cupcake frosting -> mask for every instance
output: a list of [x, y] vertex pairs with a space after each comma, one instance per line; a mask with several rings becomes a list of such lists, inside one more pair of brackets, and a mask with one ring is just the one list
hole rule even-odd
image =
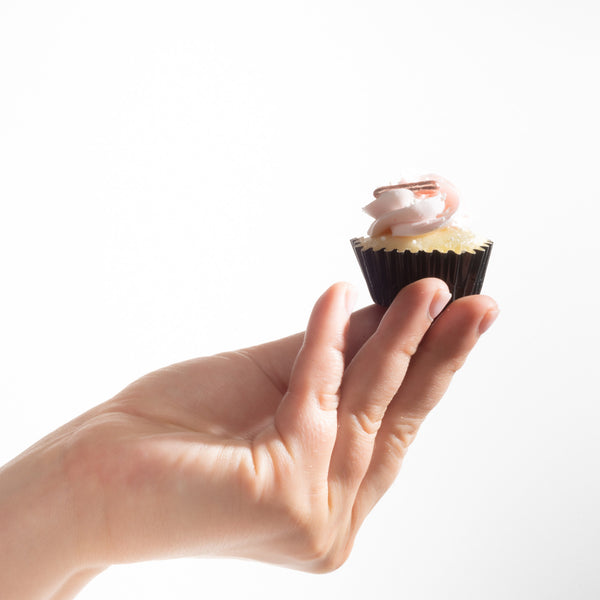
[[458, 194], [454, 186], [446, 180], [436, 175], [431, 175], [414, 182], [408, 182], [401, 180], [398, 184], [377, 188], [374, 192], [375, 200], [362, 209], [375, 220], [367, 231], [371, 237], [387, 235], [406, 237], [411, 237], [425, 234], [446, 226], [458, 207], [459, 201]]

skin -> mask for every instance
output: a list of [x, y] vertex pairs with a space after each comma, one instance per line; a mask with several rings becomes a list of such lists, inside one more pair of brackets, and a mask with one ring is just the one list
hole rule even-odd
[[499, 310], [493, 300], [484, 296], [467, 297], [452, 303], [434, 320], [449, 298], [446, 285], [437, 279], [423, 279], [403, 289], [387, 312], [375, 305], [352, 313], [353, 291], [347, 284], [334, 284], [315, 304], [306, 332], [252, 348], [176, 364], [144, 376], [111, 399], [49, 435], [0, 470], [0, 597], [6, 600], [71, 599], [93, 577], [112, 564], [180, 556], [235, 556], [269, 562], [312, 572], [326, 572], [338, 568], [348, 556], [361, 523], [395, 479], [408, 448], [427, 414], [440, 400], [454, 374]]

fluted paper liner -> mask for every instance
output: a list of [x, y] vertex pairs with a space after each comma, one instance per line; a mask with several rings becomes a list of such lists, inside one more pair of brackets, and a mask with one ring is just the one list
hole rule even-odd
[[417, 252], [366, 248], [362, 247], [360, 238], [353, 238], [351, 242], [372, 298], [374, 302], [385, 307], [389, 306], [399, 291], [407, 285], [417, 280], [428, 277], [436, 277], [446, 282], [452, 295], [452, 300], [465, 296], [479, 294], [482, 287], [493, 243], [489, 241], [472, 252], [441, 252], [437, 250], [430, 252], [421, 251]]

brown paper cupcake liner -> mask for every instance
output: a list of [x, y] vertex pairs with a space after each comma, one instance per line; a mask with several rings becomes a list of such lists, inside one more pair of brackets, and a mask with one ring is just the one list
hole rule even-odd
[[385, 307], [389, 306], [399, 291], [407, 285], [417, 280], [428, 277], [436, 277], [446, 282], [452, 295], [452, 300], [465, 296], [479, 294], [482, 287], [493, 243], [489, 241], [473, 252], [456, 253], [452, 251], [442, 252], [435, 250], [431, 252], [421, 251], [417, 252], [366, 248], [362, 248], [360, 238], [353, 238], [351, 242], [372, 298], [374, 302]]

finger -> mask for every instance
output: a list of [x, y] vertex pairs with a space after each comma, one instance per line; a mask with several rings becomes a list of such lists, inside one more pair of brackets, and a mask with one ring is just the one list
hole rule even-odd
[[447, 389], [455, 372], [462, 366], [482, 333], [491, 325], [498, 313], [497, 305], [492, 299], [484, 296], [470, 296], [453, 302], [440, 316], [427, 333], [412, 360], [402, 385], [389, 407], [377, 437], [371, 463], [359, 490], [355, 507], [355, 518], [361, 522], [397, 476], [408, 447], [415, 437], [420, 426], [427, 415], [439, 401]]
[[330, 489], [342, 497], [353, 499], [370, 462], [376, 435], [386, 410], [401, 385], [410, 362], [429, 326], [450, 299], [450, 294], [445, 283], [436, 279], [423, 279], [408, 286], [401, 291], [382, 319], [376, 331], [356, 354], [345, 373], [342, 390], [342, 399], [338, 412], [338, 435], [332, 458], [330, 472]]
[[[287, 390], [293, 365], [304, 341], [305, 336], [303, 332], [288, 337], [249, 348], [245, 351], [251, 352], [264, 372], [268, 373], [276, 388], [283, 391]], [[354, 312], [351, 316], [347, 334], [345, 358], [347, 364], [351, 360], [358, 350], [373, 333], [376, 329], [385, 311], [381, 306], [371, 305]]]
[[383, 307], [376, 305], [370, 305], [368, 307], [358, 310], [351, 315], [348, 332], [346, 355], [346, 364], [348, 365], [360, 349], [375, 332], [385, 312]]
[[328, 289], [314, 306], [304, 337], [304, 341], [293, 366], [287, 391], [275, 415], [275, 427], [289, 452], [298, 457], [300, 449], [306, 455], [317, 453], [327, 456], [333, 446], [337, 427], [337, 410], [341, 382], [344, 370], [347, 333], [349, 320], [356, 293], [349, 284], [339, 283]]

